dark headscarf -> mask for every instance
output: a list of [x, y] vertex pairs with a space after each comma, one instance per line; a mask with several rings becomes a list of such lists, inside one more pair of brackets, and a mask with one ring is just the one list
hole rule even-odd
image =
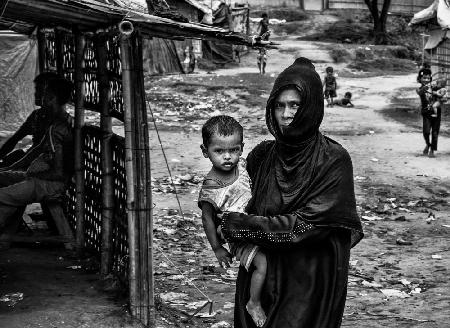
[[[350, 229], [354, 232], [352, 240], [353, 245], [362, 238], [362, 230], [360, 221], [356, 211], [356, 204], [354, 192], [352, 163], [347, 151], [339, 144], [321, 134], [319, 129], [324, 113], [322, 90], [322, 84], [313, 64], [307, 58], [297, 58], [295, 62], [281, 73], [275, 81], [266, 108], [266, 123], [276, 141], [262, 145], [249, 155], [248, 168], [253, 184], [254, 195], [247, 208], [250, 213], [266, 216], [296, 212], [306, 221], [317, 226], [341, 227]], [[273, 113], [273, 104], [280, 92], [288, 88], [298, 89], [301, 100], [300, 106], [291, 124], [281, 133]], [[263, 152], [263, 160], [252, 160], [252, 156], [258, 157], [257, 152]]]

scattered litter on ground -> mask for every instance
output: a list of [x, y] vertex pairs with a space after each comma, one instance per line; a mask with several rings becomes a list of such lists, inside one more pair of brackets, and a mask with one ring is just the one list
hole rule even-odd
[[225, 321], [222, 321], [215, 323], [210, 326], [210, 328], [230, 328], [232, 327], [231, 324]]
[[404, 240], [404, 239], [400, 237], [401, 238], [397, 238], [396, 240], [396, 244], [399, 245], [410, 245], [414, 244], [410, 241]]
[[383, 294], [389, 298], [391, 297], [394, 298], [407, 298], [411, 296], [409, 295], [403, 291], [398, 290], [394, 289], [380, 289], [380, 290]]
[[0, 298], [0, 302], [4, 302], [6, 303], [8, 307], [13, 307], [19, 302], [22, 300], [23, 300], [24, 294], [21, 292], [15, 292], [17, 293], [12, 293], [6, 294], [1, 297]]

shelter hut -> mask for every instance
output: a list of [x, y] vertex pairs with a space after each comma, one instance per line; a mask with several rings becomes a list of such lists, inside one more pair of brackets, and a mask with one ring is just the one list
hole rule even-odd
[[[265, 45], [253, 43], [248, 36], [205, 25], [178, 22], [168, 19], [149, 15], [92, 0], [0, 0], [0, 27], [31, 36], [34, 30], [37, 36], [39, 72], [55, 71], [74, 83], [75, 89], [71, 99], [74, 107], [75, 177], [68, 191], [67, 218], [76, 235], [76, 245], [79, 250], [89, 249], [101, 258], [101, 274], [114, 273], [129, 285], [129, 303], [131, 313], [145, 324], [151, 324], [154, 312], [152, 258], [152, 203], [150, 169], [149, 140], [143, 66], [143, 39], [156, 37], [180, 40], [187, 38], [204, 39], [260, 47]], [[99, 112], [101, 117], [99, 126], [87, 126], [84, 119], [86, 111]], [[112, 119], [123, 122], [124, 138], [112, 132]]]
[[444, 0], [435, 0], [430, 6], [416, 13], [410, 22], [416, 32], [421, 33], [423, 39], [422, 46], [424, 55], [422, 60], [430, 63], [433, 74], [433, 80], [446, 80], [448, 90], [450, 83], [450, 8]]

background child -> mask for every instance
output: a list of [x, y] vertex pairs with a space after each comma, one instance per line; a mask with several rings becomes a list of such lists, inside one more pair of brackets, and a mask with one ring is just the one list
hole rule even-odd
[[323, 81], [324, 91], [324, 97], [327, 101], [327, 107], [333, 107], [333, 98], [337, 97], [336, 91], [337, 87], [336, 78], [333, 73], [334, 73], [333, 67], [327, 67], [326, 70], [326, 74]]
[[246, 164], [244, 159], [240, 158], [243, 150], [243, 128], [236, 120], [228, 116], [221, 115], [210, 118], [204, 125], [202, 129], [203, 144], [200, 146], [204, 156], [212, 162], [212, 168], [205, 178], [199, 195], [198, 204], [202, 211], [202, 222], [208, 240], [220, 265], [228, 268], [234, 255], [240, 261], [240, 265], [249, 270], [252, 264], [255, 269], [252, 275], [250, 290], [250, 298], [246, 306], [247, 311], [251, 316], [257, 327], [262, 327], [267, 318], [261, 306], [260, 297], [265, 278], [267, 266], [265, 255], [259, 250], [258, 246], [246, 243], [229, 243], [231, 255], [223, 246], [224, 242], [217, 232], [218, 227], [217, 214], [227, 211], [245, 212], [245, 208], [251, 197], [250, 179], [246, 170]]
[[341, 99], [336, 101], [335, 104], [339, 106], [348, 107], [354, 107], [353, 103], [351, 102], [352, 94], [351, 92], [346, 92], [344, 96], [345, 97]]

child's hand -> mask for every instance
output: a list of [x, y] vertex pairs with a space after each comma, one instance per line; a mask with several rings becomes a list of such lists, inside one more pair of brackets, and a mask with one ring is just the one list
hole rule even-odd
[[220, 266], [223, 268], [229, 268], [231, 263], [232, 263], [232, 255], [222, 246], [213, 251], [218, 261]]

